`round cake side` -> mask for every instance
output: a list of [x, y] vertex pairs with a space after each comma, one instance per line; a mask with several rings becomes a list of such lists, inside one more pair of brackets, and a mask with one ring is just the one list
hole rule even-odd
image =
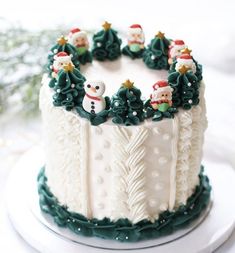
[[166, 210], [173, 211], [183, 204], [187, 204], [187, 199], [192, 195], [198, 185], [204, 135], [207, 123], [204, 96], [204, 82], [200, 83], [200, 104], [189, 110], [179, 110], [173, 119], [164, 119], [159, 122], [155, 122], [150, 119], [146, 120], [138, 126], [131, 126], [115, 125], [108, 121], [98, 126], [93, 126], [86, 119], [80, 118], [75, 111], [67, 111], [60, 107], [54, 107], [52, 101], [52, 92], [48, 85], [49, 79], [44, 78], [40, 96], [40, 106], [43, 117], [46, 160], [45, 174], [47, 178], [48, 187], [61, 205], [67, 207], [70, 212], [78, 213], [90, 219], [95, 218], [99, 220], [107, 218], [114, 222], [120, 219], [127, 219], [134, 224], [146, 220], [153, 223], [158, 219], [160, 214]]

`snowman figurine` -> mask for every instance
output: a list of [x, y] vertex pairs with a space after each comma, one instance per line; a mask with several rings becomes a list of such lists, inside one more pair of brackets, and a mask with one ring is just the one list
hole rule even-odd
[[84, 83], [84, 88], [86, 93], [82, 103], [83, 109], [89, 113], [94, 114], [96, 114], [104, 110], [106, 106], [106, 103], [104, 97], [102, 97], [105, 91], [105, 85], [103, 81], [98, 81], [100, 80], [94, 81], [89, 81], [89, 80]]

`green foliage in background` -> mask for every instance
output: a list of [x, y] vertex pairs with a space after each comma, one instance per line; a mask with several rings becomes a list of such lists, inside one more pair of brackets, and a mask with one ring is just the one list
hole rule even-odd
[[49, 50], [56, 40], [58, 36], [62, 34], [65, 29], [60, 29], [37, 31], [29, 31], [8, 23], [4, 20], [0, 20], [0, 26], [5, 27], [0, 30], [0, 113], [2, 113], [11, 110], [24, 115], [35, 115], [38, 111], [38, 97], [41, 84], [42, 75], [46, 70], [47, 57]]

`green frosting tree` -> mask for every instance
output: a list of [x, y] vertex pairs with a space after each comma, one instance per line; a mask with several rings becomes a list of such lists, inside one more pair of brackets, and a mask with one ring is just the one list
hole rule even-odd
[[126, 45], [122, 50], [122, 54], [128, 56], [132, 59], [142, 58], [143, 56], [143, 54], [145, 50], [145, 48], [141, 49], [137, 51], [133, 51], [131, 50], [129, 45]]
[[[71, 59], [75, 67], [75, 68], [80, 69], [79, 64], [79, 56], [78, 56], [76, 48], [72, 45], [68, 43], [67, 39], [63, 36], [61, 36], [57, 41], [56, 45], [55, 45], [52, 47], [48, 56], [48, 60], [47, 69], [49, 73], [50, 77], [51, 75], [53, 70], [53, 66], [54, 58], [59, 52], [64, 52], [68, 54], [68, 55], [72, 55]], [[53, 88], [56, 82], [56, 78], [52, 77], [49, 84], [50, 87]]]
[[168, 77], [168, 81], [170, 86], [174, 89], [172, 96], [173, 106], [176, 107], [182, 107], [185, 109], [190, 109], [193, 105], [197, 105], [199, 102], [199, 91], [200, 83], [198, 80], [197, 76], [188, 68], [183, 65], [179, 70], [180, 71], [171, 72]]
[[145, 63], [149, 68], [154, 69], [159, 69], [157, 70], [165, 69], [169, 69], [168, 58], [168, 53], [170, 42], [169, 40], [165, 38], [164, 33], [158, 32], [158, 33], [153, 40], [152, 38], [150, 45], [148, 45], [148, 47], [145, 51], [143, 57], [143, 59]]
[[58, 75], [58, 79], [54, 87], [55, 94], [53, 96], [53, 102], [54, 106], [64, 106], [67, 111], [72, 110], [74, 107], [82, 105], [82, 101], [85, 94], [84, 87], [85, 78], [81, 75], [80, 71], [74, 67], [70, 62], [68, 65], [64, 66], [64, 68], [60, 71]]
[[121, 50], [120, 47], [122, 42], [120, 38], [117, 36], [117, 32], [111, 28], [111, 24], [107, 22], [106, 22], [102, 25], [104, 29], [100, 31], [93, 36], [93, 41], [94, 47], [93, 45], [92, 53], [93, 57], [97, 59], [98, 61], [113, 60], [117, 59], [121, 54]]
[[116, 124], [124, 124], [128, 126], [129, 125], [137, 125], [144, 120], [143, 102], [141, 99], [141, 91], [132, 85], [134, 84], [129, 80], [128, 79], [113, 97], [112, 96], [111, 104], [111, 108], [110, 115], [113, 119], [111, 120]]
[[78, 59], [81, 64], [86, 65], [84, 64], [92, 62], [92, 55], [90, 51], [88, 50], [87, 50], [83, 52], [82, 53], [80, 49], [80, 52], [78, 47], [77, 49], [78, 55]]
[[[196, 70], [195, 74], [199, 82], [201, 81], [203, 77], [202, 74], [202, 65], [197, 62], [194, 58], [193, 56], [192, 59], [196, 66]], [[177, 61], [177, 59], [175, 59], [169, 70], [169, 73], [172, 73], [176, 71], [175, 69]], [[182, 52], [182, 54], [187, 54], [191, 55], [192, 50], [191, 50], [187, 48], [185, 48]]]

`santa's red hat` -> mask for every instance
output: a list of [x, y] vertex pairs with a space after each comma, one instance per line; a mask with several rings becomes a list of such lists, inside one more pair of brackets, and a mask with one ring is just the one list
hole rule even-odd
[[178, 46], [182, 46], [185, 45], [184, 41], [182, 40], [175, 40], [174, 43], [174, 45]]
[[143, 29], [142, 29], [141, 25], [137, 24], [134, 24], [129, 27], [129, 32], [132, 33], [142, 34], [143, 33]]
[[164, 88], [164, 90], [168, 88], [171, 89], [171, 87], [169, 86], [167, 81], [165, 80], [161, 80], [157, 82], [153, 85], [153, 89], [156, 90], [160, 90]]
[[62, 62], [63, 61], [67, 61], [71, 60], [71, 56], [69, 55], [65, 52], [61, 52], [57, 53], [54, 57], [55, 60], [58, 60]]
[[74, 39], [78, 37], [83, 37], [81, 36], [85, 37], [87, 36], [85, 31], [80, 30], [82, 29], [76, 28], [72, 28], [74, 29], [71, 29], [68, 37], [70, 38], [68, 39]]

